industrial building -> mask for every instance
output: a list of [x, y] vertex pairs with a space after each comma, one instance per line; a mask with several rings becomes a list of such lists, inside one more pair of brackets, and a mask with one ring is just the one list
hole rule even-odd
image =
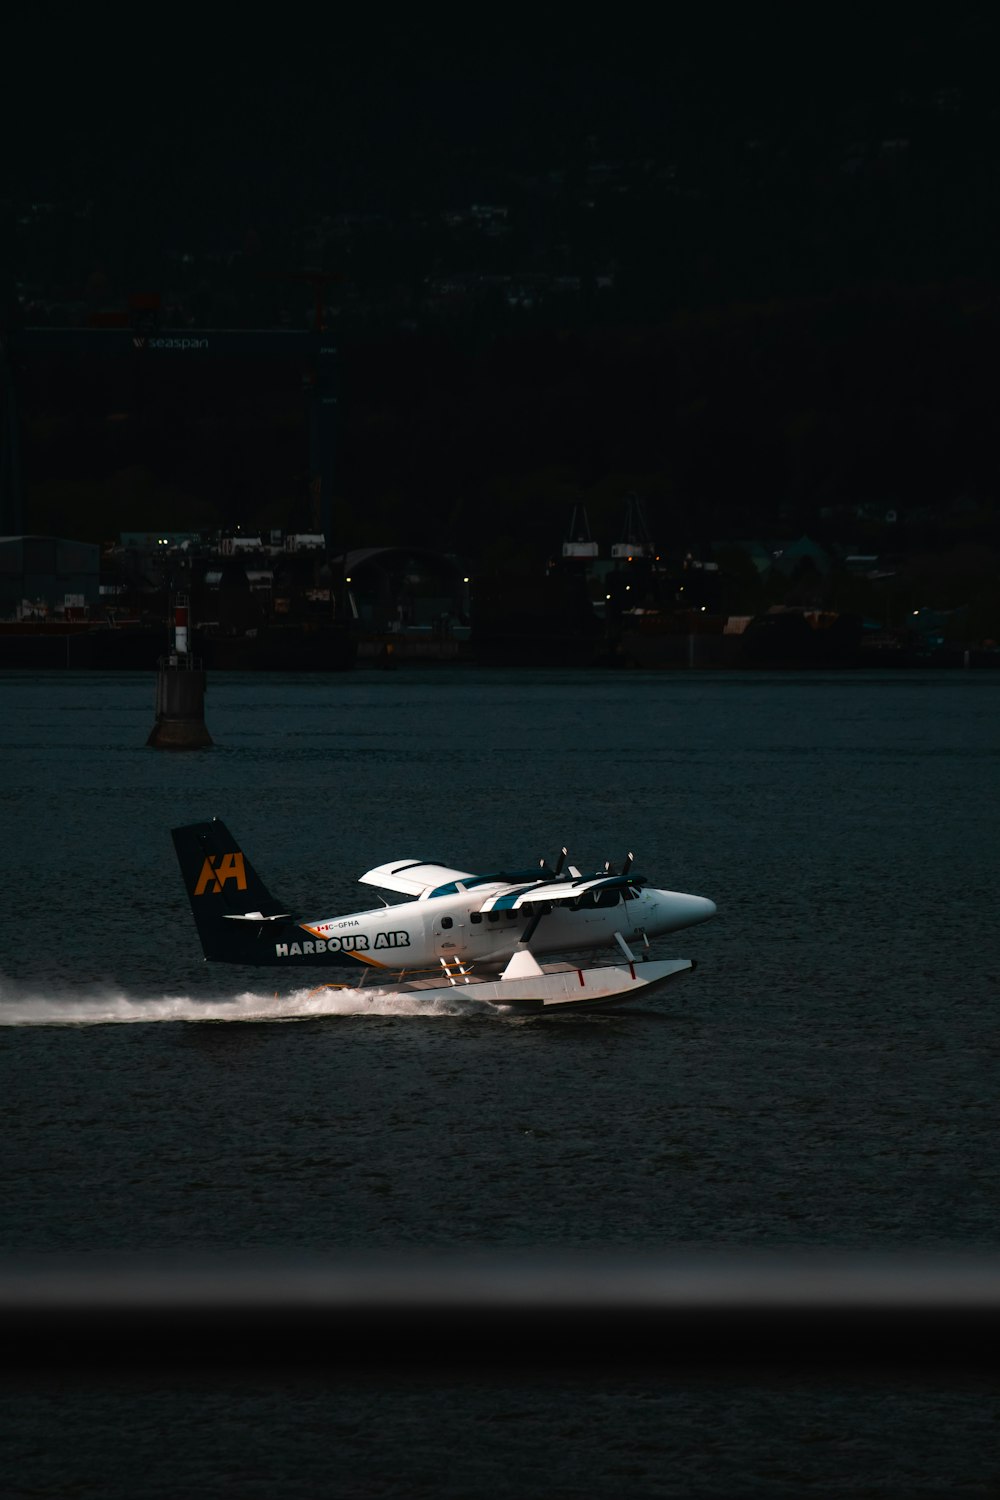
[[97, 613], [99, 603], [100, 547], [95, 544], [60, 538], [30, 535], [0, 537], [0, 619], [50, 618], [57, 616], [82, 619]]

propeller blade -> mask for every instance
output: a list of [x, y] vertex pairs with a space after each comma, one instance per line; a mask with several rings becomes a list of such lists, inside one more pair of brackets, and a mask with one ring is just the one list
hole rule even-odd
[[630, 851], [629, 851], [624, 862], [621, 872], [622, 876], [627, 876], [634, 860], [634, 854]]
[[544, 857], [539, 860], [539, 866], [543, 877], [547, 880], [554, 880], [559, 879], [562, 873], [564, 862], [569, 851], [564, 845], [560, 852], [554, 868], [550, 867], [547, 861]]

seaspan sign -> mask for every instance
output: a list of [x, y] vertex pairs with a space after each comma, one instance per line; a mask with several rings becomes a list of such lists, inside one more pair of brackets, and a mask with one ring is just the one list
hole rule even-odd
[[158, 350], [207, 350], [209, 346], [209, 341], [207, 337], [197, 337], [159, 336], [155, 337], [136, 335], [133, 339], [133, 348], [141, 350], [149, 349]]

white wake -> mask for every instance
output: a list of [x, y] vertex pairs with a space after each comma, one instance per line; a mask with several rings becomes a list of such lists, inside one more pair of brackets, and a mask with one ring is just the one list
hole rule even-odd
[[502, 1013], [456, 988], [454, 996], [422, 999], [418, 996], [404, 996], [374, 987], [364, 988], [323, 986], [304, 988], [286, 995], [245, 992], [238, 995], [204, 999], [184, 996], [141, 999], [122, 994], [47, 997], [43, 995], [12, 995], [0, 988], [0, 1026], [42, 1026], [95, 1025], [173, 1021], [230, 1022], [288, 1021], [317, 1017], [392, 1016], [396, 1017], [497, 1015]]

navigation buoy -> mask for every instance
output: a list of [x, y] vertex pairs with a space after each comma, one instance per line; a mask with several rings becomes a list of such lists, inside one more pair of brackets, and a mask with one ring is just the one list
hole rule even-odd
[[174, 643], [172, 652], [158, 661], [156, 692], [156, 721], [147, 740], [147, 746], [166, 749], [192, 749], [210, 747], [213, 743], [204, 721], [204, 696], [207, 688], [206, 675], [201, 661], [189, 653], [189, 626], [187, 605], [179, 602], [174, 609]]

